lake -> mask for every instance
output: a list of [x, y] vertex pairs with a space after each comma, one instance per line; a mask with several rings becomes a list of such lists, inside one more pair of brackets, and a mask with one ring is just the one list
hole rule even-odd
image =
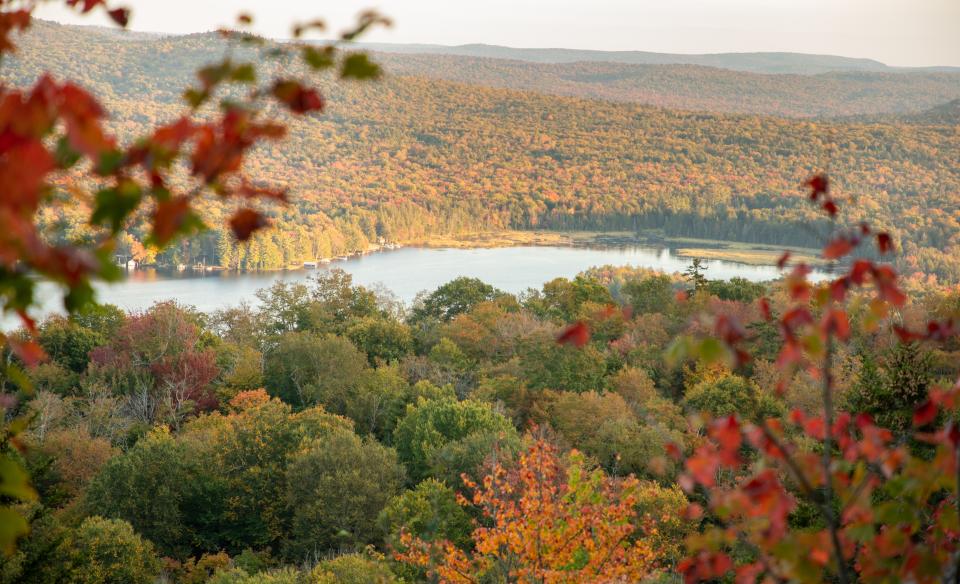
[[[684, 271], [690, 264], [690, 259], [676, 256], [671, 250], [648, 247], [570, 247], [528, 246], [466, 249], [428, 248], [402, 248], [336, 261], [321, 268], [338, 267], [353, 275], [355, 283], [366, 285], [381, 283], [408, 305], [420, 291], [433, 289], [459, 276], [476, 277], [502, 290], [513, 293], [539, 287], [558, 276], [570, 278], [591, 267], [603, 265], [629, 265], [671, 272]], [[129, 311], [146, 309], [158, 301], [174, 300], [206, 312], [238, 304], [242, 301], [255, 302], [254, 292], [278, 281], [297, 282], [306, 280], [318, 270], [297, 270], [253, 273], [199, 272], [162, 273], [154, 270], [135, 270], [121, 283], [97, 286], [99, 302], [114, 304]], [[745, 278], [755, 282], [777, 279], [782, 273], [774, 266], [757, 266], [717, 260], [705, 260], [707, 278], [716, 279]], [[47, 314], [62, 309], [50, 288], [42, 295], [49, 299], [40, 312]]]

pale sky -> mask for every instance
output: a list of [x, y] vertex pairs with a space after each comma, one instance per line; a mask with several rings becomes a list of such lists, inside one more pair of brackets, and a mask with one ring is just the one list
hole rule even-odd
[[[233, 23], [233, 15], [245, 10], [256, 16], [257, 31], [272, 38], [288, 38], [291, 21], [323, 17], [335, 32], [344, 29], [362, 9], [374, 8], [395, 20], [394, 28], [369, 35], [362, 40], [379, 42], [455, 44], [482, 43], [521, 47], [555, 47], [610, 50], [637, 50], [682, 53], [777, 51], [830, 54], [877, 59], [890, 65], [909, 66], [947, 65], [960, 66], [960, 0], [482, 0], [339, 0], [332, 2], [296, 0], [125, 0], [113, 1], [133, 8], [132, 29], [141, 31], [183, 33], [206, 31]], [[41, 6], [37, 16], [63, 22], [102, 24], [103, 19], [74, 17], [61, 1]]]

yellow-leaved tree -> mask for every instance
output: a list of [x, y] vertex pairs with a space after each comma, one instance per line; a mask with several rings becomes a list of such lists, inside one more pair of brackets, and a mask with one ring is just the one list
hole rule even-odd
[[472, 583], [490, 579], [523, 583], [588, 582], [632, 582], [641, 580], [654, 570], [657, 551], [647, 538], [657, 528], [638, 514], [642, 483], [634, 477], [619, 479], [605, 475], [602, 470], [590, 468], [582, 454], [573, 451], [563, 460], [553, 445], [541, 438], [535, 441], [510, 470], [499, 463], [480, 485], [464, 478], [467, 488], [473, 491], [472, 501], [461, 497], [461, 504], [478, 506], [484, 518], [472, 533], [472, 550], [464, 550], [447, 541], [428, 542], [406, 533], [402, 536], [400, 549], [395, 551], [395, 559], [424, 568], [432, 579], [444, 583]]

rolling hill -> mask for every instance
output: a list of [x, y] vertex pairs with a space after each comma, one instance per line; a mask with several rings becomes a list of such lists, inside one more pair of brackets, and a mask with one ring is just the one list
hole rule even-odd
[[671, 65], [679, 64], [721, 68], [737, 71], [773, 74], [815, 74], [831, 72], [882, 72], [935, 71], [960, 73], [960, 67], [899, 68], [889, 66], [876, 60], [838, 56], [782, 52], [723, 53], [711, 54], [677, 54], [636, 51], [608, 51], [550, 48], [515, 48], [495, 45], [473, 44], [455, 46], [414, 44], [362, 43], [363, 47], [374, 51], [409, 54], [427, 54], [515, 60], [536, 63], [554, 64], [584, 62], [597, 62], [639, 65]]
[[[496, 229], [653, 230], [667, 234], [786, 245], [816, 245], [817, 216], [801, 196], [801, 182], [828, 164], [839, 196], [848, 202], [848, 220], [867, 219], [894, 232], [902, 244], [901, 268], [960, 282], [960, 133], [956, 124], [933, 120], [905, 123], [896, 116], [865, 120], [799, 120], [773, 116], [664, 109], [643, 104], [482, 86], [417, 75], [392, 74], [377, 83], [347, 84], [322, 81], [330, 104], [324, 114], [294, 122], [287, 142], [261, 149], [247, 167], [256, 180], [288, 187], [295, 203], [272, 211], [275, 228], [241, 249], [231, 241], [221, 223], [228, 210], [213, 196], [204, 209], [212, 229], [157, 258], [160, 262], [186, 263], [203, 254], [225, 265], [259, 270], [360, 248], [379, 237], [403, 241], [427, 236]], [[44, 71], [75, 79], [102, 97], [120, 139], [132, 141], [150, 125], [171, 120], [185, 110], [179, 96], [198, 66], [222, 58], [224, 47], [215, 35], [116, 40], [91, 30], [43, 24], [30, 32], [16, 58], [4, 64], [0, 77], [8, 84], [25, 85]], [[50, 208], [43, 217], [53, 237], [80, 237], [88, 230], [69, 207]], [[130, 244], [144, 238], [145, 223], [135, 221], [126, 231]], [[398, 69], [398, 55], [385, 60], [388, 71]], [[257, 58], [253, 53], [235, 50], [234, 59]]]
[[738, 113], [756, 113], [801, 117], [858, 115], [886, 113], [915, 113], [960, 97], [960, 72], [894, 72], [850, 71], [823, 73], [814, 75], [784, 74], [772, 75], [690, 64], [639, 65], [610, 62], [581, 62], [549, 64], [510, 60], [445, 55], [381, 53], [379, 58], [393, 74], [422, 76], [478, 85], [645, 104], [671, 108]]

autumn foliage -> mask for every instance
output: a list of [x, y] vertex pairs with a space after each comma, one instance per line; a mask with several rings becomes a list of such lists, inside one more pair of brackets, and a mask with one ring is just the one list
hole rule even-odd
[[581, 454], [574, 451], [563, 461], [554, 446], [541, 437], [522, 455], [515, 468], [508, 469], [499, 464], [479, 485], [464, 477], [467, 488], [473, 492], [472, 499], [461, 502], [482, 509], [483, 519], [472, 535], [473, 550], [467, 552], [446, 541], [426, 542], [406, 534], [400, 539], [402, 548], [396, 556], [399, 560], [424, 567], [442, 583], [482, 582], [491, 577], [499, 580], [525, 583], [638, 581], [650, 574], [657, 561], [656, 551], [645, 540], [636, 508], [639, 494], [639, 481], [632, 477], [620, 480], [607, 477], [600, 469], [590, 470]]
[[[956, 411], [958, 387], [934, 390], [913, 416], [915, 430], [907, 443], [863, 413], [836, 411], [833, 360], [837, 346], [851, 337], [850, 306], [860, 309], [859, 323], [869, 332], [891, 323], [902, 342], [943, 340], [955, 333], [954, 322], [930, 322], [925, 331], [912, 332], [898, 324], [894, 316], [908, 301], [889, 265], [858, 258], [845, 263], [838, 277], [819, 284], [808, 282], [809, 266], [796, 264], [786, 282], [793, 305], [776, 320], [783, 342], [777, 364], [788, 376], [801, 369], [821, 384], [822, 415], [811, 416], [795, 410], [787, 418], [748, 423], [734, 415], [714, 420], [706, 426], [706, 440], [686, 459], [681, 484], [701, 504], [691, 506], [692, 517], [704, 519], [702, 531], [688, 539], [689, 557], [679, 566], [687, 582], [707, 581], [733, 574], [737, 582], [820, 582], [829, 579], [841, 582], [937, 582], [957, 570], [960, 496], [957, 480], [960, 437], [955, 418], [938, 429], [931, 424]], [[839, 230], [823, 248], [826, 259], [846, 259], [863, 243], [874, 239], [879, 255], [893, 251], [890, 236], [861, 225], [849, 230]], [[744, 364], [750, 357], [740, 348], [746, 334], [737, 324], [717, 317], [714, 334], [725, 344], [731, 363]], [[810, 198], [833, 219], [838, 215], [838, 204], [830, 197], [827, 177], [818, 175], [809, 181]], [[797, 526], [797, 513], [805, 509], [817, 519], [807, 526]], [[690, 345], [695, 351], [704, 346], [695, 342]], [[773, 320], [767, 303], [766, 319]]]
[[[257, 205], [257, 201], [285, 202], [285, 190], [265, 186], [243, 175], [245, 156], [259, 144], [284, 138], [287, 128], [269, 111], [272, 101], [296, 116], [321, 112], [325, 103], [320, 93], [303, 79], [285, 78], [260, 80], [254, 63], [232, 61], [229, 49], [221, 62], [199, 69], [196, 86], [185, 90], [186, 111], [181, 117], [150, 130], [129, 145], [123, 145], [105, 129], [106, 113], [94, 97], [78, 85], [44, 75], [28, 89], [0, 88], [0, 180], [5, 192], [0, 201], [0, 281], [3, 291], [3, 309], [19, 311], [29, 329], [33, 325], [25, 313], [33, 301], [35, 273], [66, 286], [65, 306], [71, 312], [92, 299], [91, 280], [118, 277], [111, 257], [118, 236], [129, 218], [142, 209], [150, 210], [152, 230], [148, 243], [160, 249], [178, 235], [193, 233], [204, 226], [195, 206], [206, 196], [236, 201], [236, 210], [227, 222], [238, 240], [245, 241], [268, 223]], [[55, 184], [62, 186], [64, 177], [69, 177], [71, 184], [95, 184], [90, 225], [103, 228], [88, 245], [52, 244], [38, 229], [36, 218], [39, 208], [53, 196]], [[294, 43], [271, 53], [274, 58], [300, 57], [311, 72], [337, 67], [342, 78], [374, 77], [380, 72], [375, 65], [353, 53], [340, 61], [333, 46], [322, 48]], [[13, 33], [30, 27], [30, 10], [9, 7], [0, 1], [0, 54], [15, 51]], [[110, 7], [102, 0], [67, 0], [67, 4], [85, 12], [103, 8], [118, 25], [126, 26], [129, 16], [127, 9]], [[342, 35], [344, 40], [352, 39], [370, 27], [387, 21], [370, 12], [362, 15], [356, 27]], [[221, 31], [230, 45], [258, 46], [264, 40], [246, 32]], [[25, 361], [32, 362], [43, 355], [33, 347], [13, 346]], [[185, 166], [193, 182], [186, 186], [172, 179]], [[240, 29], [253, 21], [248, 14], [237, 19]], [[297, 36], [316, 24], [296, 25]]]
[[[237, 239], [244, 241], [268, 224], [256, 205], [261, 200], [284, 202], [284, 191], [263, 186], [243, 176], [244, 157], [260, 143], [282, 139], [287, 131], [268, 111], [272, 102], [298, 116], [321, 111], [324, 103], [318, 91], [299, 78], [259, 80], [254, 63], [234, 63], [228, 50], [222, 61], [197, 71], [198, 86], [185, 90], [186, 111], [181, 117], [151, 130], [130, 145], [123, 145], [105, 129], [106, 112], [93, 95], [74, 83], [43, 75], [29, 88], [0, 87], [0, 309], [18, 314], [29, 336], [4, 335], [3, 340], [22, 363], [31, 366], [46, 358], [41, 346], [30, 338], [38, 332], [29, 314], [38, 280], [52, 281], [64, 288], [64, 307], [72, 314], [93, 300], [92, 281], [119, 278], [113, 258], [117, 238], [129, 218], [139, 211], [149, 212], [152, 226], [148, 244], [161, 249], [177, 236], [194, 232], [204, 227], [194, 207], [205, 196], [234, 201], [237, 209], [228, 223]], [[148, 365], [159, 389], [176, 402], [211, 405], [211, 397], [199, 392], [218, 371], [209, 354], [187, 353], [176, 357], [164, 356]], [[60, 243], [42, 231], [37, 216], [42, 206], [52, 201], [65, 183], [75, 196], [93, 199], [89, 225], [102, 228], [88, 241]], [[356, 53], [340, 60], [333, 45], [323, 48], [293, 42], [272, 56], [301, 58], [310, 71], [337, 68], [341, 78], [375, 77], [380, 69]], [[0, 0], [0, 59], [16, 50], [16, 35], [30, 27], [34, 3]], [[3, 457], [5, 494], [23, 502], [35, 497], [18, 462]], [[0, 547], [10, 549], [16, 537], [26, 531], [26, 521], [12, 508], [0, 507]], [[83, 13], [103, 9], [118, 26], [127, 26], [129, 10], [109, 5], [105, 0], [65, 0], [67, 5]], [[368, 28], [388, 21], [373, 13], [365, 13], [341, 40], [351, 40]], [[230, 44], [262, 44], [261, 38], [243, 32], [221, 31]], [[25, 418], [3, 428], [3, 448], [18, 445], [10, 440], [26, 423]], [[192, 180], [190, 187], [174, 190], [170, 179], [185, 168]], [[31, 388], [22, 373], [10, 365], [5, 372], [28, 394]], [[320, 23], [295, 25], [295, 38]], [[249, 26], [253, 17], [241, 14], [237, 27]], [[83, 192], [79, 185], [93, 185], [93, 193]], [[233, 98], [224, 95], [227, 86], [234, 88]]]
[[[900, 313], [909, 301], [890, 265], [854, 255], [863, 244], [875, 243], [877, 258], [895, 250], [891, 236], [862, 224], [847, 228], [836, 227], [841, 205], [831, 194], [828, 176], [818, 175], [806, 182], [810, 197], [835, 227], [823, 247], [822, 258], [836, 262], [837, 276], [817, 284], [809, 281], [810, 265], [795, 263], [783, 283], [790, 304], [777, 316], [766, 297], [757, 302], [764, 319], [780, 333], [780, 348], [775, 363], [782, 375], [777, 391], [782, 394], [796, 374], [803, 373], [820, 385], [820, 416], [795, 410], [788, 415], [754, 422], [735, 414], [707, 420], [704, 439], [687, 455], [676, 445], [669, 450], [685, 470], [678, 480], [693, 501], [687, 518], [701, 522], [701, 528], [687, 539], [687, 555], [678, 568], [688, 583], [733, 577], [737, 583], [774, 582], [938, 582], [960, 577], [960, 432], [956, 415], [960, 385], [933, 389], [912, 415], [913, 429], [900, 437], [866, 413], [841, 411], [837, 407], [835, 359], [839, 345], [850, 342], [854, 325], [867, 334], [890, 328], [901, 343], [943, 343], [958, 333], [954, 320], [931, 321], [919, 332], [904, 326]], [[731, 368], [748, 366], [752, 357], [745, 348], [754, 335], [732, 315], [719, 313], [712, 316], [712, 328], [701, 338], [679, 337], [667, 355], [672, 361], [695, 358], [707, 363], [723, 360]], [[558, 337], [558, 343], [587, 344], [591, 331], [579, 321]], [[784, 254], [779, 267], [789, 266], [790, 254]]]
[[[679, 480], [692, 502], [683, 513], [698, 524], [678, 568], [687, 582], [733, 578], [736, 582], [931, 582], [960, 577], [960, 424], [955, 415], [960, 386], [933, 389], [912, 415], [912, 430], [900, 436], [865, 413], [841, 411], [836, 402], [835, 354], [857, 327], [869, 332], [890, 326], [902, 343], [940, 343], [957, 335], [954, 321], [931, 321], [920, 331], [904, 326], [898, 316], [909, 301], [893, 268], [882, 260], [896, 249], [890, 235], [862, 224], [839, 228], [841, 205], [826, 174], [808, 180], [809, 197], [831, 229], [820, 254], [838, 270], [833, 278], [814, 284], [809, 265], [781, 258], [789, 307], [775, 315], [767, 298], [755, 303], [765, 323], [780, 336], [776, 366], [785, 381], [801, 371], [820, 385], [820, 414], [793, 412], [784, 417], [725, 415], [704, 421], [701, 434], [668, 449], [683, 472]], [[259, 204], [286, 202], [286, 190], [259, 183], [244, 174], [244, 163], [251, 150], [287, 135], [276, 108], [298, 117], [324, 111], [322, 93], [300, 78], [259, 79], [254, 63], [232, 61], [229, 51], [222, 61], [199, 70], [196, 85], [184, 91], [185, 113], [124, 146], [104, 128], [106, 113], [93, 96], [74, 83], [43, 76], [29, 89], [0, 87], [0, 291], [4, 310], [19, 313], [27, 333], [5, 339], [18, 361], [32, 366], [45, 358], [29, 315], [38, 277], [63, 285], [65, 307], [73, 313], [93, 299], [92, 281], [117, 276], [111, 259], [120, 233], [135, 212], [151, 217], [149, 244], [158, 248], [203, 227], [197, 203], [211, 196], [235, 206], [227, 225], [238, 240], [247, 240], [268, 224]], [[551, 442], [537, 438], [515, 464], [499, 463], [479, 484], [463, 476], [469, 495], [460, 502], [479, 513], [467, 547], [402, 533], [395, 558], [418, 567], [440, 582], [640, 581], [662, 567], [657, 522], [640, 513], [641, 484], [638, 478], [607, 475], [575, 450], [563, 457]], [[399, 490], [403, 468], [389, 449], [366, 441], [320, 409], [293, 414], [291, 407], [259, 391], [234, 396], [234, 414], [207, 417], [192, 428], [205, 436], [219, 436], [234, 449], [205, 453], [230, 476], [226, 486], [210, 478], [211, 486], [242, 495], [209, 498], [228, 505], [229, 516], [258, 519], [238, 532], [224, 532], [216, 542], [280, 544], [286, 523], [296, 526], [305, 550], [319, 537], [332, 542], [339, 534], [319, 533], [337, 513], [305, 504], [356, 487], [333, 468], [363, 452], [371, 457], [352, 477], [388, 469], [390, 492]], [[210, 383], [221, 373], [214, 354], [204, 346], [194, 323], [163, 307], [128, 320], [107, 343], [91, 352], [91, 371], [142, 399], [137, 414], [147, 424], [167, 419], [175, 427], [190, 415], [217, 405]], [[614, 307], [602, 286], [577, 281], [589, 310], [543, 299], [536, 308], [576, 322], [555, 337], [558, 344], [517, 362], [542, 365], [542, 354], [569, 364], [565, 375], [534, 370], [529, 389], [569, 388], [596, 390], [609, 364], [591, 352], [591, 338], [610, 339], [611, 347], [625, 346], [628, 314]], [[706, 334], [678, 340], [669, 357], [724, 362], [731, 370], [751, 365], [749, 345], [756, 335], [733, 311], [716, 310]], [[63, 183], [92, 186], [90, 224], [99, 230], [84, 243], [57, 243], [39, 228], [36, 216]], [[5, 506], [0, 507], [0, 546], [9, 551], [28, 524], [11, 502], [30, 502], [37, 497], [12, 450], [27, 421], [21, 417], [4, 424], [0, 471]], [[374, 78], [380, 70], [360, 53], [339, 57], [334, 49], [290, 42], [275, 57], [297, 57], [313, 71], [336, 69], [341, 78]], [[144, 460], [143, 469], [157, 470], [147, 456], [194, 445], [159, 431], [144, 439], [134, 458], [115, 461], [93, 485], [107, 495], [123, 485], [112, 477], [146, 478], [121, 466]], [[425, 304], [423, 319], [468, 326], [467, 308], [497, 299], [493, 292], [461, 281], [455, 299], [472, 290], [471, 306]], [[0, 57], [15, 50], [16, 33], [30, 27], [30, 11], [17, 2], [0, 1]], [[487, 406], [461, 406], [448, 395], [430, 406], [394, 401], [428, 413], [474, 408], [499, 424], [509, 423]], [[454, 342], [444, 338], [430, 352], [439, 365], [470, 360]], [[102, 8], [122, 27], [130, 13], [97, 0], [65, 0], [82, 13]], [[342, 40], [350, 40], [384, 19], [368, 13]], [[206, 477], [207, 468], [193, 460], [176, 463], [186, 477]], [[263, 40], [246, 33], [223, 31], [230, 44], [260, 45]], [[178, 534], [157, 531], [153, 537], [172, 551], [179, 547]], [[375, 529], [365, 506], [356, 530], [366, 539]], [[370, 507], [383, 508], [383, 482], [370, 487]], [[8, 366], [5, 376], [29, 392], [23, 373]], [[658, 396], [645, 396], [641, 406], [671, 411]], [[344, 340], [343, 345], [365, 372], [366, 358]], [[657, 320], [643, 320], [633, 332], [658, 330]], [[262, 449], [267, 432], [276, 434], [276, 451]], [[697, 271], [694, 295], [710, 283]], [[106, 455], [94, 445], [90, 458], [99, 465]], [[294, 38], [318, 24], [295, 25]], [[119, 490], [116, 501], [142, 503]], [[417, 435], [401, 423], [397, 436]], [[752, 384], [724, 385], [749, 393]], [[88, 529], [121, 529], [91, 522]], [[251, 16], [239, 17], [239, 28], [250, 25]], [[294, 451], [299, 464], [285, 468]], [[320, 387], [321, 397], [340, 389]], [[65, 467], [62, 474], [89, 477]], [[183, 508], [184, 519], [202, 520]]]

